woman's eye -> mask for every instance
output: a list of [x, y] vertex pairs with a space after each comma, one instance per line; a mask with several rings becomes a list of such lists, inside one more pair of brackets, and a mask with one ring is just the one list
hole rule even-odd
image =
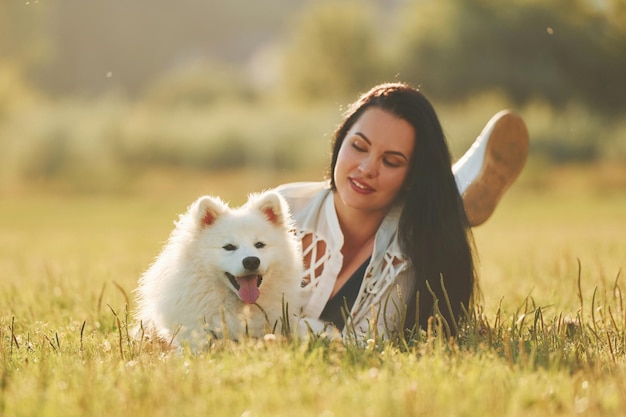
[[400, 167], [402, 165], [396, 161], [388, 160], [389, 159], [384, 159], [383, 162], [386, 166], [394, 168]]
[[357, 140], [356, 140], [352, 142], [351, 145], [354, 149], [360, 152], [365, 152], [366, 150], [365, 146], [364, 146]]
[[227, 244], [223, 246], [223, 249], [227, 251], [233, 251], [237, 249], [235, 245], [231, 244]]
[[365, 152], [365, 149], [359, 146], [358, 144], [354, 143], [353, 142], [352, 146], [354, 149], [360, 152]]

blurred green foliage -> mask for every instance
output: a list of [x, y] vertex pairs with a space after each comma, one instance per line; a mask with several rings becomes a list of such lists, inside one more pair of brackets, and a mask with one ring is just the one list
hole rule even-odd
[[492, 114], [506, 106], [523, 114], [531, 134], [532, 155], [551, 163], [626, 160], [626, 124], [621, 116], [626, 108], [626, 6], [622, 0], [514, 0], [504, 3], [491, 0], [354, 1], [330, 0], [309, 1], [271, 0], [272, 10], [255, 3], [244, 9], [224, 0], [204, 3], [188, 0], [172, 5], [168, 3], [126, 2], [89, 3], [71, 0], [63, 2], [1, 2], [0, 10], [0, 186], [51, 179], [73, 184], [74, 189], [117, 189], [145, 170], [162, 167], [209, 170], [247, 166], [290, 170], [326, 166], [331, 135], [341, 116], [341, 109], [375, 83], [398, 80], [418, 86], [435, 102], [455, 155], [460, 156]]
[[579, 0], [553, 0], [545, 1], [517, 0], [504, 3], [493, 0], [442, 0], [435, 2], [413, 2], [403, 16], [405, 29], [399, 41], [402, 61], [400, 65], [409, 78], [418, 79], [433, 95], [451, 100], [469, 97], [482, 91], [496, 89], [505, 91], [515, 103], [524, 104], [540, 97], [560, 109], [575, 101], [585, 103], [588, 107], [612, 116], [621, 115], [626, 108], [626, 101], [623, 96], [626, 85], [626, 21], [611, 20], [608, 7], [604, 12], [592, 8], [592, 2]]
[[345, 100], [358, 92], [384, 80], [386, 62], [382, 59], [383, 45], [376, 28], [377, 12], [370, 4], [356, 1], [339, 2], [329, 1], [314, 2], [302, 15], [296, 17], [291, 25], [292, 35], [288, 42], [284, 59], [284, 87], [292, 96], [302, 100]]

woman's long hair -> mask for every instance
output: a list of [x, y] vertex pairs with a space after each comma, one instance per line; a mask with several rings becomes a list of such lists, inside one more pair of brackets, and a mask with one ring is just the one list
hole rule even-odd
[[415, 144], [403, 190], [398, 197], [398, 203], [403, 205], [398, 228], [399, 242], [404, 253], [411, 261], [411, 272], [416, 283], [416, 294], [406, 301], [408, 306], [405, 329], [412, 329], [418, 317], [420, 327], [426, 330], [428, 320], [435, 312], [435, 302], [439, 312], [446, 320], [452, 332], [456, 329], [455, 323], [463, 318], [463, 309], [469, 309], [476, 285], [473, 251], [473, 241], [470, 228], [451, 168], [452, 160], [440, 122], [430, 102], [419, 90], [402, 83], [391, 83], [376, 86], [359, 98], [347, 111], [344, 119], [335, 132], [330, 170], [331, 187], [335, 190], [334, 173], [339, 150], [348, 132], [365, 110], [371, 107], [378, 107], [408, 122], [413, 126], [415, 134]]

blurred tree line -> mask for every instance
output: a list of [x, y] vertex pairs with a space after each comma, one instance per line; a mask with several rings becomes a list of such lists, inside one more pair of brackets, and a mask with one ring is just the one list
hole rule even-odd
[[[319, 146], [319, 139], [330, 132], [338, 118], [337, 103], [346, 104], [375, 83], [398, 80], [418, 86], [435, 102], [443, 116], [476, 133], [490, 113], [504, 104], [520, 108], [531, 106], [525, 115], [531, 127], [534, 150], [554, 161], [602, 159], [608, 155], [626, 158], [626, 127], [621, 116], [626, 109], [626, 4], [625, 0], [335, 0], [267, 0], [242, 4], [229, 0], [132, 1], [114, 0], [104, 2], [27, 0], [0, 4], [0, 178], [11, 172], [18, 176], [87, 178], [97, 169], [103, 179], [115, 172], [125, 181], [129, 173], [120, 167], [152, 165], [210, 167], [262, 165], [288, 168], [322, 160], [327, 149]], [[496, 103], [477, 99], [492, 94]]]
[[[130, 92], [143, 92], [160, 76], [195, 61], [221, 62], [233, 68], [243, 68], [259, 50], [271, 44], [277, 45], [281, 63], [280, 73], [274, 75], [275, 85], [305, 99], [331, 99], [350, 97], [377, 82], [397, 78], [418, 84], [432, 96], [442, 100], [458, 101], [487, 90], [502, 90], [518, 104], [540, 97], [559, 108], [575, 99], [607, 114], [620, 115], [626, 107], [626, 3], [622, 0], [511, 0], [504, 3], [496, 0], [344, 1], [308, 1], [276, 0], [247, 3], [246, 7], [224, 0], [205, 2], [186, 0], [173, 5], [168, 2], [84, 2], [80, 0], [66, 0], [53, 4], [33, 0], [22, 2], [1, 2], [0, 7], [0, 64], [17, 63], [25, 77], [48, 93], [70, 94], [82, 91], [98, 92], [114, 86]], [[245, 83], [246, 72], [241, 71], [241, 82]]]
[[504, 2], [495, 0], [439, 0], [406, 2], [396, 9], [395, 15], [382, 19], [377, 11], [346, 4], [340, 9], [329, 3], [319, 3], [303, 17], [296, 30], [291, 51], [287, 54], [288, 70], [285, 75], [295, 89], [308, 96], [325, 96], [329, 90], [353, 92], [396, 74], [401, 78], [415, 82], [431, 95], [441, 100], [458, 101], [488, 90], [503, 90], [516, 104], [525, 104], [534, 99], [543, 99], [559, 109], [574, 101], [580, 101], [590, 108], [618, 117], [626, 110], [626, 3], [620, 0], [602, 2], [602, 7], [592, 1], [578, 0], [516, 0]]

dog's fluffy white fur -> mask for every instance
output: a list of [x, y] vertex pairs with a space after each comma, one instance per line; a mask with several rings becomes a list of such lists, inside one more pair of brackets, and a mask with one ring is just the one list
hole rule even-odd
[[[259, 337], [265, 335], [268, 329], [281, 331], [285, 319], [296, 321], [304, 302], [304, 291], [301, 287], [302, 267], [301, 247], [293, 232], [288, 206], [279, 194], [270, 191], [252, 195], [244, 206], [233, 210], [218, 197], [204, 196], [195, 201], [179, 219], [167, 243], [153, 264], [141, 277], [136, 292], [138, 305], [136, 319], [141, 323], [146, 334], [154, 334], [163, 341], [173, 341], [176, 347], [186, 342], [195, 347], [203, 346], [211, 337], [223, 337], [227, 335], [234, 339], [244, 336]], [[283, 317], [284, 305], [292, 317]]]

